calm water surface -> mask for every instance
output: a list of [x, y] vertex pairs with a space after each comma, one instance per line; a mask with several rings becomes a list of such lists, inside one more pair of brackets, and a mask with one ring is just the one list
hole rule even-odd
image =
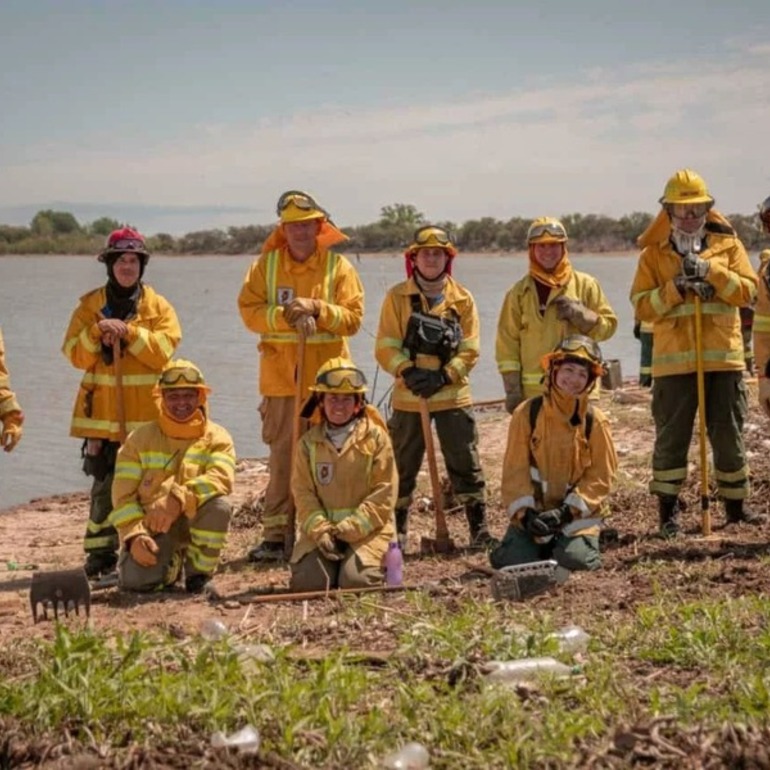
[[[81, 373], [73, 368], [61, 352], [64, 331], [80, 296], [105, 282], [104, 266], [93, 257], [0, 257], [0, 318], [12, 382], [26, 415], [24, 438], [13, 453], [0, 455], [0, 509], [45, 495], [88, 489], [89, 481], [80, 471], [79, 440], [68, 437], [71, 412]], [[259, 439], [256, 336], [244, 328], [237, 309], [237, 295], [252, 256], [232, 257], [153, 257], [144, 278], [174, 305], [182, 324], [183, 340], [176, 354], [194, 360], [202, 369], [214, 392], [211, 397], [212, 417], [232, 433], [239, 457], [265, 457], [266, 449]], [[481, 359], [470, 377], [475, 398], [481, 400], [503, 397], [502, 384], [494, 363], [494, 340], [498, 314], [506, 289], [526, 272], [526, 257], [459, 256], [453, 275], [473, 292], [479, 308], [482, 340]], [[636, 254], [613, 257], [582, 255], [572, 257], [575, 268], [597, 276], [619, 319], [618, 333], [602, 347], [606, 357], [620, 359], [624, 376], [637, 374], [639, 347], [632, 334], [633, 318], [628, 293], [636, 263]], [[351, 341], [355, 360], [375, 386], [371, 399], [375, 404], [383, 398], [393, 378], [377, 370], [373, 349], [381, 300], [387, 288], [405, 277], [402, 256], [363, 258], [357, 266], [366, 290], [366, 313], [362, 329]]]

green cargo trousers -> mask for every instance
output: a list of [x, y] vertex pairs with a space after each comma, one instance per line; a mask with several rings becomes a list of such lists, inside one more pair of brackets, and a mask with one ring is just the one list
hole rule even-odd
[[529, 534], [517, 526], [510, 524], [500, 545], [490, 553], [490, 563], [495, 569], [549, 559], [553, 559], [562, 567], [570, 571], [599, 569], [601, 562], [598, 537], [589, 535], [568, 536], [561, 534], [544, 544], [536, 543]]

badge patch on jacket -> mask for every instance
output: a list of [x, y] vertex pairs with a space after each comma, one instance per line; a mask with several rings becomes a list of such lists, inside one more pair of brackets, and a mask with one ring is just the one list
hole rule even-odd
[[319, 484], [324, 485], [328, 485], [333, 480], [333, 464], [330, 462], [316, 462], [316, 474]]
[[277, 302], [282, 305], [291, 302], [294, 298], [294, 291], [293, 287], [277, 287]]

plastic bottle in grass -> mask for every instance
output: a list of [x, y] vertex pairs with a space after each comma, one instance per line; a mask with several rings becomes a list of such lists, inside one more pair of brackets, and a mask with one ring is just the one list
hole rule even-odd
[[403, 555], [397, 540], [390, 543], [384, 558], [386, 584], [390, 586], [400, 586], [403, 582]]
[[508, 684], [520, 682], [530, 682], [544, 676], [563, 677], [569, 676], [580, 672], [580, 667], [567, 665], [551, 657], [536, 657], [505, 661], [490, 661], [482, 667], [487, 681]]
[[548, 635], [548, 639], [554, 639], [558, 642], [559, 649], [563, 652], [572, 654], [586, 651], [590, 637], [580, 626], [574, 625], [568, 625]]
[[426, 747], [420, 743], [412, 742], [407, 744], [398, 750], [386, 756], [383, 760], [381, 767], [385, 770], [428, 770], [430, 761], [429, 753]]

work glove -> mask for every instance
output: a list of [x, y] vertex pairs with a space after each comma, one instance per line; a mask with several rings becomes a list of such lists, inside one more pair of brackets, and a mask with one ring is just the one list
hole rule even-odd
[[333, 561], [339, 561], [343, 559], [344, 555], [333, 538], [330, 532], [324, 532], [317, 540], [317, 546], [322, 556], [328, 560]]
[[301, 315], [295, 325], [295, 327], [299, 334], [306, 339], [316, 333], [317, 325], [315, 317], [311, 315]]
[[361, 539], [363, 535], [359, 522], [351, 517], [349, 517], [334, 525], [333, 530], [334, 537], [347, 543], [354, 543]]
[[181, 515], [182, 511], [182, 506], [179, 500], [175, 497], [171, 495], [166, 495], [148, 505], [145, 511], [145, 525], [148, 530], [154, 533], [164, 533], [169, 531], [171, 527]]
[[598, 321], [598, 314], [581, 303], [580, 301], [561, 295], [554, 300], [554, 302], [559, 320], [566, 321], [572, 324], [583, 334], [588, 334]]
[[506, 410], [509, 414], [513, 412], [518, 405], [524, 400], [520, 372], [507, 372], [502, 374], [503, 383], [506, 396], [505, 399], [505, 406]]
[[694, 253], [690, 252], [682, 258], [682, 273], [688, 278], [693, 279], [697, 279], [701, 281], [705, 280], [710, 266], [710, 262], [699, 257]]
[[641, 322], [637, 321], [634, 323], [633, 330], [633, 336], [638, 340], [642, 339], [641, 338]]
[[3, 448], [5, 452], [11, 452], [21, 439], [23, 432], [22, 427], [24, 420], [23, 412], [19, 411], [12, 411], [2, 415], [2, 432], [0, 435], [0, 444]]
[[405, 385], [413, 394], [419, 396], [419, 390], [422, 386], [424, 382], [427, 370], [414, 366], [412, 366], [402, 371], [401, 375]]
[[157, 564], [157, 554], [159, 549], [153, 538], [148, 535], [141, 534], [132, 538], [129, 544], [129, 551], [131, 556], [137, 564], [143, 567], [150, 567]]
[[299, 297], [292, 300], [284, 306], [284, 315], [285, 319], [289, 325], [295, 326], [302, 315], [309, 315], [317, 318], [321, 311], [321, 300], [317, 299]]
[[701, 300], [710, 301], [715, 295], [715, 290], [713, 286], [705, 280], [699, 279], [688, 279], [688, 288], [691, 292], [700, 297]]
[[543, 526], [547, 528], [549, 534], [558, 534], [564, 526], [573, 520], [571, 511], [568, 505], [562, 505], [561, 507], [547, 510], [539, 514], [538, 520]]
[[766, 377], [760, 377], [758, 383], [758, 398], [760, 406], [768, 417], [770, 417], [770, 380]]
[[420, 380], [412, 391], [417, 395], [423, 398], [429, 398], [441, 390], [449, 381], [446, 374], [443, 370], [423, 370], [424, 374], [421, 381]]
[[522, 522], [523, 527], [526, 532], [534, 537], [545, 537], [552, 533], [546, 523], [540, 521], [540, 512], [533, 508], [529, 507], [525, 509]]

